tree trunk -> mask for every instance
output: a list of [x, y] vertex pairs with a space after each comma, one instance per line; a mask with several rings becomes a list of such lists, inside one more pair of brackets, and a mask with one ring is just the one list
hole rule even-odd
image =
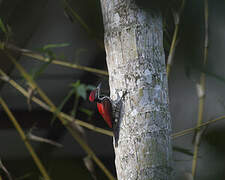
[[148, 13], [138, 7], [133, 0], [101, 0], [103, 18], [105, 33], [105, 46], [107, 57], [107, 62], [109, 74], [109, 80], [111, 95], [112, 99], [116, 99], [116, 92], [121, 93], [127, 91], [123, 105], [119, 128], [119, 132], [118, 147], [114, 146], [116, 159], [115, 158], [118, 180], [150, 180], [167, 180], [171, 179], [171, 174], [172, 170], [171, 165], [171, 128], [170, 115], [168, 107], [168, 95], [167, 82], [163, 44], [163, 35], [162, 18], [160, 12], [155, 10], [149, 11]]

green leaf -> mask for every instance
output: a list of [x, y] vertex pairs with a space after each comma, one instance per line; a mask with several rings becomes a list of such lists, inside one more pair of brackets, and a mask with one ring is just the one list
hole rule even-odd
[[77, 81], [76, 82], [71, 84], [72, 87], [77, 88], [80, 86], [80, 81], [79, 80]]
[[44, 46], [43, 45], [43, 50], [45, 50], [53, 48], [66, 47], [70, 45], [69, 43], [61, 43], [57, 44], [48, 44]]
[[60, 54], [60, 56], [59, 54], [57, 58], [61, 60], [65, 60], [66, 58], [64, 54]]
[[6, 35], [7, 33], [7, 31], [6, 27], [3, 22], [1, 18], [0, 19], [0, 28]]
[[51, 50], [46, 50], [46, 53], [50, 59], [51, 62], [53, 59], [57, 59], [57, 55]]
[[86, 88], [84, 84], [81, 84], [81, 85], [77, 87], [76, 93], [85, 100], [86, 100], [87, 96]]
[[96, 89], [96, 87], [92, 85], [87, 85], [86, 89], [88, 90], [92, 90]]
[[79, 79], [78, 81], [75, 81], [77, 82], [71, 84], [72, 87], [76, 89], [76, 93], [77, 93], [79, 97], [82, 97], [85, 101], [87, 98], [87, 90], [92, 90], [96, 88], [97, 87], [95, 87], [91, 85], [87, 85], [80, 83]]
[[46, 69], [49, 64], [51, 64], [51, 63], [53, 59], [49, 59], [49, 61], [44, 63], [40, 66], [40, 69], [39, 67], [36, 71], [35, 70], [32, 74], [33, 79], [35, 79], [43, 73]]
[[51, 121], [51, 124], [54, 122], [58, 114], [62, 109], [65, 104], [74, 93], [75, 91], [75, 89], [70, 90], [69, 92], [63, 100], [60, 105], [59, 105], [54, 113], [54, 115]]

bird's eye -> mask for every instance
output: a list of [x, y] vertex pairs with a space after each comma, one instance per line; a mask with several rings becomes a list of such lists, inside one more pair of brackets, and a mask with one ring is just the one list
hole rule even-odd
[[89, 101], [93, 102], [95, 99], [95, 89], [93, 92], [92, 90], [89, 97]]

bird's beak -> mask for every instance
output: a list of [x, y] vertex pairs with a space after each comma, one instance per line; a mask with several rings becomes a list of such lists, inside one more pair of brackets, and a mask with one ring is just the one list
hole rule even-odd
[[97, 87], [97, 89], [100, 89], [101, 88], [101, 84], [103, 83], [100, 82]]

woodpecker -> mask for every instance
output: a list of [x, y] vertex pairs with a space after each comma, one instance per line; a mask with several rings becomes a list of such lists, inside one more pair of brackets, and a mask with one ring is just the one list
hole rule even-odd
[[119, 123], [122, 105], [122, 100], [125, 94], [126, 96], [127, 92], [123, 93], [122, 97], [119, 97], [119, 95], [117, 92], [117, 98], [114, 102], [110, 97], [106, 96], [101, 96], [100, 93], [101, 83], [100, 83], [95, 90], [91, 91], [89, 98], [89, 101], [93, 102], [97, 102], [97, 107], [99, 112], [103, 118], [110, 128], [112, 128], [114, 136], [115, 143], [115, 147], [119, 146], [118, 145], [119, 135]]
[[97, 102], [97, 107], [99, 112], [103, 118], [110, 128], [113, 128], [114, 131], [116, 127], [116, 124], [118, 121], [120, 117], [120, 112], [122, 103], [122, 99], [126, 93], [123, 94], [121, 98], [117, 92], [117, 100], [113, 101], [110, 97], [106, 96], [101, 96], [100, 92], [101, 84], [102, 83], [100, 83], [95, 90], [91, 91], [89, 98], [89, 101], [93, 102]]
[[97, 102], [97, 107], [99, 112], [109, 127], [112, 128], [113, 126], [113, 112], [112, 101], [110, 97], [106, 96], [101, 96], [100, 93], [101, 83], [100, 83], [95, 90], [91, 91], [89, 98], [89, 101], [93, 102]]

